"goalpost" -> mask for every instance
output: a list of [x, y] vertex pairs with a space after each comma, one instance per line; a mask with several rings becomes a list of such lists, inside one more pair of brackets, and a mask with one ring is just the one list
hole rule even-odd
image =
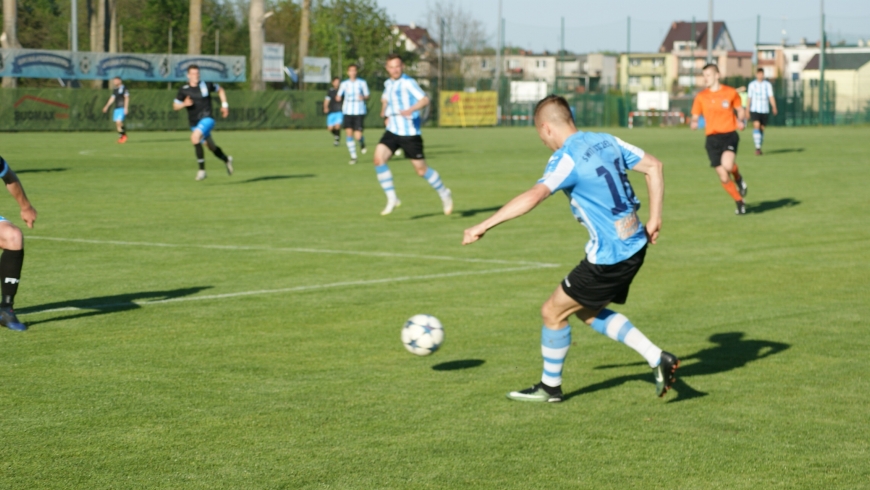
[[683, 113], [679, 111], [634, 111], [629, 113], [628, 120], [628, 128], [633, 129], [635, 118], [639, 118], [639, 121], [643, 122], [642, 126], [651, 126], [657, 118], [659, 121], [659, 126], [673, 126], [685, 124], [685, 117]]

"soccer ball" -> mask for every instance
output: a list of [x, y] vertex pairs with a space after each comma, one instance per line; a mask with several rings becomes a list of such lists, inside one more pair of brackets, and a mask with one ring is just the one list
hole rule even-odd
[[441, 322], [433, 316], [424, 314], [419, 314], [410, 318], [405, 324], [401, 333], [402, 342], [407, 350], [412, 353], [419, 356], [426, 356], [436, 351], [444, 341], [444, 331]]

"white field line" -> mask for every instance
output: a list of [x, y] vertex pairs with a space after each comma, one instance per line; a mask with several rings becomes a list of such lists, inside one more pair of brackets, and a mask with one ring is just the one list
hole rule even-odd
[[251, 250], [302, 253], [350, 255], [378, 257], [434, 260], [507, 265], [521, 265], [534, 266], [542, 268], [560, 266], [558, 264], [510, 260], [469, 258], [444, 256], [406, 254], [402, 253], [323, 249], [284, 247], [223, 245], [179, 244], [104, 240], [99, 240], [35, 236], [27, 236], [26, 239], [45, 240], [64, 242], [128, 246], [179, 248], [192, 248], [226, 250]]
[[290, 293], [314, 290], [354, 286], [403, 282], [489, 274], [530, 270], [555, 267], [555, 264], [547, 264], [476, 271], [466, 271], [414, 276], [407, 276], [379, 279], [350, 281], [275, 289], [268, 289], [199, 296], [182, 297], [145, 301], [136, 301], [121, 303], [98, 305], [83, 307], [67, 307], [33, 311], [18, 314], [20, 316], [60, 312], [95, 310], [128, 307], [132, 304], [139, 306], [145, 306], [170, 303], [222, 299], [246, 296], [255, 296], [273, 294]]

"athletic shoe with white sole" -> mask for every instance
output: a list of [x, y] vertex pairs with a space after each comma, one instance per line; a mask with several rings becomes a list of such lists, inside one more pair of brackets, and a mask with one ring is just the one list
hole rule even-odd
[[549, 388], [551, 387], [545, 387], [543, 383], [539, 383], [531, 387], [523, 390], [510, 392], [506, 395], [510, 400], [529, 402], [538, 402], [557, 403], [562, 401], [562, 394], [561, 387]]
[[735, 182], [741, 196], [745, 197], [748, 191], [748, 186], [745, 182], [744, 179], [741, 178]]
[[393, 201], [389, 201], [384, 209], [380, 214], [384, 216], [391, 214], [395, 208], [399, 207], [401, 205], [401, 201], [397, 199], [397, 200]]
[[442, 197], [443, 211], [445, 215], [449, 215], [452, 213], [453, 207], [452, 192], [448, 188]]
[[357, 163], [357, 159], [356, 158], [352, 158], [349, 162], [349, 165], [355, 165]]
[[744, 201], [741, 200], [736, 202], [736, 207], [735, 214], [738, 215], [742, 215], [746, 214], [746, 209]]
[[366, 147], [362, 147], [361, 149], [361, 153], [364, 154], [368, 153], [367, 152], [367, 148]]
[[656, 386], [656, 393], [658, 397], [663, 397], [667, 392], [676, 380], [675, 373], [680, 364], [679, 359], [674, 355], [668, 352], [662, 351], [659, 365], [653, 368]]
[[11, 306], [4, 307], [0, 307], [0, 325], [8, 328], [14, 331], [23, 331], [27, 330], [27, 326], [18, 320]]
[[201, 181], [205, 179], [207, 175], [205, 170], [199, 170], [195, 178], [196, 181]]
[[233, 163], [233, 157], [231, 156], [226, 157], [228, 158], [227, 162], [225, 162], [226, 169], [229, 176], [232, 176], [234, 172]]

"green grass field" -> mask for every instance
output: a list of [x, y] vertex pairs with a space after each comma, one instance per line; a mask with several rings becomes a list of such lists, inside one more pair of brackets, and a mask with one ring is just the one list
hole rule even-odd
[[[333, 148], [327, 131], [215, 132], [216, 141], [236, 159], [236, 175], [229, 177], [208, 153], [209, 179], [194, 183], [195, 160], [185, 133], [132, 133], [127, 145], [116, 145], [114, 134], [1, 134], [0, 152], [17, 171], [40, 215], [34, 230], [26, 230], [26, 262], [15, 309], [31, 328], [25, 333], [0, 330], [0, 488], [500, 488], [809, 488], [870, 488], [870, 334], [870, 260], [868, 128], [769, 129], [763, 158], [751, 156], [751, 133], [744, 132], [739, 160], [749, 187], [749, 214], [739, 217], [706, 161], [702, 134], [676, 129], [614, 130], [615, 134], [659, 157], [665, 163], [666, 193], [663, 234], [651, 251], [622, 311], [654, 342], [684, 359], [679, 382], [664, 401], [655, 397], [651, 373], [639, 355], [574, 321], [574, 343], [564, 371], [566, 402], [553, 405], [521, 404], [504, 399], [505, 392], [534, 384], [541, 374], [539, 306], [583, 255], [587, 232], [572, 219], [565, 197], [557, 194], [530, 214], [491, 231], [480, 243], [461, 248], [462, 232], [537, 181], [549, 156], [532, 128], [425, 131], [429, 161], [453, 190], [457, 211], [448, 218], [440, 213], [440, 200], [404, 159], [391, 164], [402, 205], [391, 217], [378, 216], [385, 202], [370, 163], [348, 166], [346, 148]], [[448, 335], [442, 350], [423, 359], [407, 353], [398, 338], [403, 321], [419, 312], [440, 317]], [[0, 213], [22, 225], [14, 200], [1, 198]], [[645, 204], [645, 187], [639, 174], [632, 182]]]

